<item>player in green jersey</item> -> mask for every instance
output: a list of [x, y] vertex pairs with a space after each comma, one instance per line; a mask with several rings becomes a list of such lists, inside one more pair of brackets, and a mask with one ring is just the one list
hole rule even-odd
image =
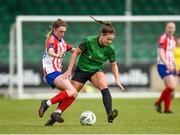
[[[110, 22], [105, 22], [97, 20], [93, 18], [95, 21], [103, 25], [100, 30], [100, 35], [96, 35], [87, 37], [74, 51], [71, 57], [67, 71], [61, 76], [65, 78], [66, 78], [70, 77], [78, 55], [80, 55], [80, 57], [78, 61], [77, 66], [72, 77], [71, 82], [75, 88], [79, 91], [80, 91], [88, 80], [97, 88], [101, 91], [103, 100], [103, 102], [107, 115], [107, 119], [109, 123], [113, 122], [114, 118], [116, 118], [118, 114], [118, 110], [116, 109], [112, 109], [112, 100], [111, 96], [104, 73], [102, 68], [104, 63], [108, 60], [109, 60], [113, 75], [114, 75], [115, 81], [118, 87], [123, 91], [125, 90], [120, 81], [118, 67], [116, 62], [114, 46], [112, 42], [115, 37], [116, 32], [114, 28]], [[60, 111], [58, 112], [63, 112], [75, 99], [75, 97], [70, 97], [63, 101], [59, 106]], [[46, 124], [46, 125], [51, 126], [53, 122], [50, 119]]]

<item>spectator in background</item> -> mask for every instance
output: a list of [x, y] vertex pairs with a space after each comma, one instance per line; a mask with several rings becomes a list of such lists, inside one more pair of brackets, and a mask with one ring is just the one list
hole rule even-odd
[[157, 66], [158, 72], [160, 76], [163, 80], [164, 82], [165, 88], [162, 92], [160, 97], [159, 98], [155, 103], [156, 111], [160, 113], [162, 112], [161, 109], [161, 104], [164, 100], [164, 113], [172, 113], [172, 111], [170, 109], [171, 102], [172, 98], [171, 94], [172, 94], [175, 88], [176, 84], [175, 76], [176, 74], [176, 69], [174, 55], [174, 50], [176, 42], [175, 40], [174, 33], [176, 29], [175, 23], [173, 22], [167, 22], [166, 27], [166, 31], [164, 34], [160, 36], [158, 43], [158, 51]]
[[[176, 65], [176, 71], [177, 77], [177, 81], [180, 85], [180, 36], [177, 36], [176, 41], [176, 46], [174, 50], [175, 61]], [[173, 92], [172, 97], [174, 97], [174, 93]]]
[[174, 50], [175, 61], [176, 65], [176, 71], [178, 76], [180, 76], [180, 36], [177, 36], [176, 41], [176, 46]]

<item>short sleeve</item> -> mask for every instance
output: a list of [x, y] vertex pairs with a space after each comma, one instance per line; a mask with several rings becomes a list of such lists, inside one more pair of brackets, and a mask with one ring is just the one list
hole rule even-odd
[[111, 64], [113, 62], [116, 61], [115, 50], [111, 48], [109, 51], [109, 52], [108, 58]]
[[52, 35], [47, 39], [46, 44], [46, 49], [48, 52], [49, 48], [54, 48], [54, 37]]
[[158, 48], [161, 48], [166, 49], [167, 45], [167, 38], [163, 36], [161, 36], [158, 41]]
[[51, 48], [54, 48], [54, 44], [52, 43], [50, 44], [48, 44], [46, 49], [47, 51]]
[[71, 51], [72, 50], [72, 46], [69, 44], [67, 44], [66, 49], [66, 51]]
[[87, 47], [87, 43], [85, 41], [79, 45], [79, 48], [83, 51], [85, 51]]

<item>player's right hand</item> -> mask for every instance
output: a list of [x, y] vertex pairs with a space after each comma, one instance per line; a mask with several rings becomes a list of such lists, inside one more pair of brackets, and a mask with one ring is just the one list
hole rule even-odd
[[175, 70], [176, 69], [172, 66], [168, 64], [169, 65], [166, 65], [167, 68], [170, 73], [173, 73]]
[[119, 80], [117, 80], [115, 81], [117, 86], [119, 87], [122, 92], [126, 91], [125, 90], [125, 89], [122, 84], [121, 84]]

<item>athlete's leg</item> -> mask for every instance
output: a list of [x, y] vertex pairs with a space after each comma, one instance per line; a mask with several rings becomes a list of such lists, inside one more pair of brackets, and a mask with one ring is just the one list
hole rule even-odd
[[62, 76], [59, 76], [55, 78], [54, 83], [56, 87], [56, 88], [60, 90], [64, 89], [66, 89], [60, 92], [55, 96], [49, 100], [47, 101], [49, 102], [47, 102], [50, 107], [51, 104], [55, 104], [69, 97], [72, 97], [77, 95], [77, 90], [76, 90], [68, 79], [64, 79], [60, 77]]
[[156, 101], [156, 105], [159, 106], [160, 109], [161, 107], [160, 108], [161, 104], [163, 101], [167, 101], [165, 103], [165, 111], [168, 111], [170, 106], [171, 100], [172, 99], [168, 97], [171, 96], [172, 93], [175, 87], [176, 83], [176, 81], [174, 75], [167, 75], [169, 76], [165, 76], [163, 79], [165, 86], [165, 88], [162, 92], [160, 98]]
[[163, 79], [166, 86], [166, 87], [170, 87], [171, 89], [175, 89], [176, 85], [176, 80], [174, 75], [169, 75], [163, 78]]
[[60, 75], [56, 77], [54, 81], [54, 84], [59, 90], [66, 89], [59, 93], [57, 95], [50, 99], [46, 101], [45, 100], [41, 102], [41, 105], [39, 109], [39, 115], [41, 118], [44, 114], [44, 113], [50, 105], [55, 104], [62, 101], [67, 98], [70, 97], [76, 96], [77, 94], [77, 90], [76, 90], [68, 79], [64, 79], [60, 77], [62, 76]]
[[101, 91], [104, 105], [106, 110], [107, 114], [112, 111], [112, 100], [111, 95], [108, 88], [104, 73], [100, 71], [98, 72], [97, 72], [91, 77], [91, 81], [93, 85]]
[[167, 94], [164, 100], [165, 102], [164, 112], [170, 112], [170, 107], [172, 98], [172, 94], [176, 86], [176, 80], [174, 76], [175, 75], [171, 75], [166, 78], [164, 78], [164, 82], [166, 83], [167, 87], [169, 87], [169, 91], [168, 89]]
[[[79, 92], [84, 85], [85, 83], [88, 79], [88, 77], [89, 75], [82, 72], [83, 71], [77, 70], [76, 70], [72, 78], [71, 84], [72, 82], [72, 84], [78, 92]], [[66, 110], [64, 109], [66, 109], [72, 104], [76, 97], [77, 96], [73, 96], [68, 98], [67, 98], [60, 103], [57, 109], [54, 113], [59, 113], [57, 114], [62, 115], [60, 114]], [[57, 118], [54, 116], [58, 116], [56, 115], [51, 115], [51, 119], [45, 124], [47, 126], [51, 126], [55, 123]]]
[[108, 118], [108, 122], [112, 122], [114, 118], [118, 115], [118, 111], [117, 110], [113, 110], [112, 112], [112, 100], [110, 92], [108, 88], [107, 82], [105, 76], [105, 74], [103, 72], [99, 71], [97, 72], [91, 77], [91, 81], [93, 85], [101, 91], [102, 95], [103, 102]]
[[[58, 107], [57, 110], [62, 113], [63, 112], [71, 105], [76, 98], [76, 96], [72, 96], [74, 97], [70, 97], [64, 100], [63, 101]], [[84, 87], [84, 83], [76, 82], [78, 81], [71, 80], [71, 82], [74, 87], [78, 92]]]
[[[61, 116], [62, 112], [64, 112], [73, 102], [76, 98], [76, 96], [71, 96], [73, 97], [69, 97], [65, 99], [61, 102], [59, 104], [56, 111], [52, 113], [50, 117], [52, 117], [46, 122], [45, 126], [53, 126], [54, 124], [57, 120], [61, 120], [62, 121], [58, 123], [60, 123], [64, 121], [62, 117]], [[81, 90], [84, 85], [84, 83], [80, 83], [76, 81], [71, 80], [72, 85], [73, 85], [78, 92]], [[59, 118], [60, 116], [61, 118], [61, 119]]]
[[[90, 74], [82, 71], [81, 70], [77, 68], [74, 73], [71, 81], [72, 84], [78, 92], [80, 91], [86, 82], [88, 79], [89, 81]], [[63, 112], [69, 105], [70, 107], [70, 105], [75, 99], [75, 97], [71, 97], [73, 98], [70, 98], [66, 100], [62, 101], [65, 102], [61, 104], [58, 108], [59, 110]]]
[[70, 97], [76, 95], [77, 95], [77, 91], [71, 83], [70, 80], [66, 79], [64, 79], [60, 76], [59, 75], [56, 79], [55, 77], [54, 84], [56, 85], [56, 89], [57, 88], [60, 90], [65, 89], [65, 90], [67, 93], [68, 97]]

